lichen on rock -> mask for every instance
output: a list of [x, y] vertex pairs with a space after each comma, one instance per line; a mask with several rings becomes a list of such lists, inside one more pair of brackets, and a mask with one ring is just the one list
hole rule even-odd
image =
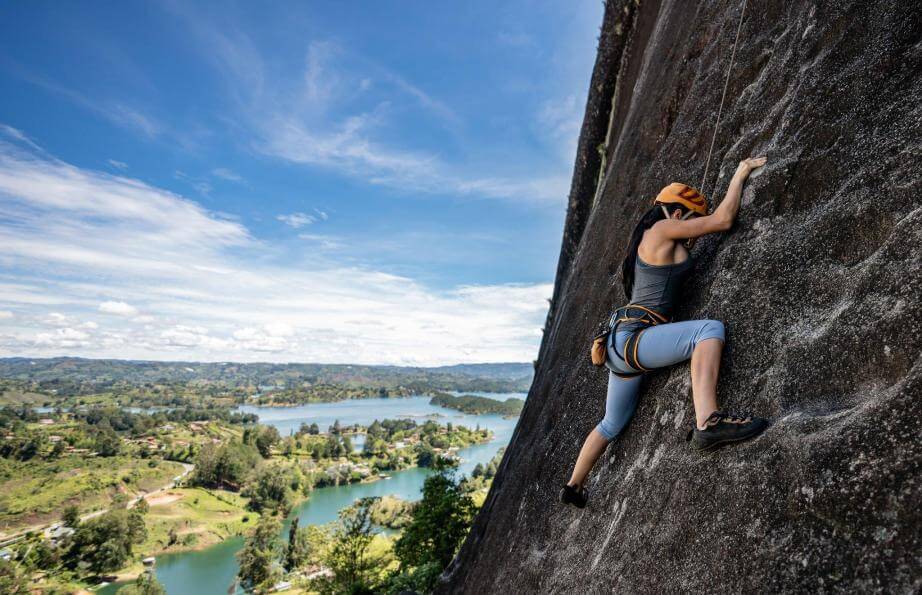
[[674, 180], [699, 185], [741, 7], [739, 2], [672, 2], [616, 0], [608, 1], [579, 144], [556, 283], [533, 386], [489, 494], [460, 553], [441, 578], [439, 592], [724, 592], [837, 591], [917, 592], [922, 586], [922, 307], [922, 106], [922, 13], [911, 3], [882, 0], [826, 2], [749, 1], [705, 190], [713, 203], [718, 202], [738, 162], [749, 155], [768, 155], [768, 165], [747, 183], [739, 218], [731, 231], [702, 239], [695, 248], [696, 270], [676, 319], [717, 318], [729, 329], [717, 394], [724, 405], [768, 415], [773, 424], [761, 438], [702, 458], [682, 438], [693, 422], [687, 364], [649, 374], [635, 419], [602, 457], [590, 477], [590, 506], [580, 511], [555, 502], [584, 438], [603, 415], [606, 374], [589, 363], [588, 344], [594, 328], [612, 306], [625, 302], [617, 274], [630, 230], [659, 188]]

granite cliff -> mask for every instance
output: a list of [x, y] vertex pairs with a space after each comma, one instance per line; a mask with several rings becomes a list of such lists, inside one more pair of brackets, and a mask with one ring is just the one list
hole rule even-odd
[[585, 436], [602, 416], [606, 374], [589, 364], [588, 348], [593, 329], [613, 305], [623, 303], [618, 272], [630, 228], [661, 187], [674, 180], [699, 186], [741, 8], [739, 1], [613, 0], [608, 1], [579, 144], [553, 298], [531, 391], [491, 490], [462, 549], [441, 578], [440, 593], [862, 591], [917, 592], [922, 588], [922, 207], [922, 107], [922, 24], [914, 3], [879, 0], [802, 1], [768, 0], [748, 3], [705, 191], [716, 204], [740, 159], [765, 153], [770, 163], [747, 182], [739, 217], [732, 231], [702, 239], [695, 248], [697, 264], [677, 318], [716, 318], [725, 322], [729, 333], [718, 392], [723, 405], [769, 416], [773, 425], [757, 440], [701, 457], [683, 439], [693, 422], [688, 364], [650, 374], [635, 419], [599, 462], [589, 480], [591, 501], [582, 511], [555, 502]]

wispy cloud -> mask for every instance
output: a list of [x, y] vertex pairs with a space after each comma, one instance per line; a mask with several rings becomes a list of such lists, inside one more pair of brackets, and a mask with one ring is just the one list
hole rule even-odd
[[142, 133], [145, 137], [153, 139], [161, 135], [164, 130], [164, 126], [150, 114], [144, 113], [139, 108], [126, 105], [123, 101], [115, 101], [104, 98], [91, 98], [79, 91], [49, 80], [42, 76], [26, 70], [17, 64], [12, 64], [12, 70], [22, 79], [49, 92], [64, 98], [74, 104], [107, 120], [123, 128], [136, 132]]
[[328, 235], [302, 233], [297, 236], [302, 240], [315, 243], [321, 250], [335, 250], [340, 248], [344, 245], [341, 239], [337, 237]]
[[213, 189], [212, 184], [206, 179], [190, 175], [180, 170], [174, 171], [174, 177], [187, 183], [198, 192], [197, 193], [203, 196], [209, 196]]
[[124, 162], [113, 159], [108, 159], [107, 162], [110, 166], [116, 169], [124, 171], [128, 169], [128, 164]]
[[215, 177], [228, 181], [240, 183], [244, 182], [243, 177], [231, 170], [226, 168], [216, 168], [211, 170], [211, 174]]
[[551, 288], [550, 284], [466, 286], [436, 291], [412, 279], [330, 259], [322, 242], [336, 242], [331, 236], [306, 236], [301, 239], [317, 247], [295, 263], [278, 258], [240, 223], [225, 218], [184, 197], [132, 178], [78, 168], [35, 149], [9, 134], [0, 144], [0, 240], [4, 273], [0, 274], [0, 311], [12, 314], [0, 317], [0, 355], [72, 355], [166, 359], [308, 361], [419, 364], [483, 361], [521, 361], [533, 358]]
[[293, 228], [298, 229], [311, 224], [317, 220], [314, 216], [299, 212], [287, 214], [277, 216], [277, 220], [278, 220]]
[[[530, 172], [519, 177], [484, 171], [452, 161], [426, 147], [414, 146], [387, 133], [393, 105], [415, 105], [420, 114], [442, 123], [447, 130], [461, 130], [464, 122], [451, 107], [405, 77], [379, 65], [366, 57], [355, 55], [333, 42], [318, 39], [308, 43], [301, 76], [278, 77], [267, 67], [255, 43], [243, 32], [226, 23], [220, 28], [185, 5], [173, 4], [172, 9], [186, 24], [209, 59], [223, 74], [231, 97], [254, 138], [252, 145], [254, 151], [294, 163], [323, 168], [357, 179], [402, 191], [510, 200], [528, 204], [560, 206], [565, 201], [570, 164], [537, 178]], [[369, 109], [366, 93], [374, 87], [377, 102]]]

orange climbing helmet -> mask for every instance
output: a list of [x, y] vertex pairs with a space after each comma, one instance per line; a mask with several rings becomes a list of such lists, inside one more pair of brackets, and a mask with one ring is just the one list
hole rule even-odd
[[708, 204], [706, 198], [695, 189], [685, 184], [674, 182], [663, 188], [653, 201], [654, 205], [658, 204], [662, 205], [676, 203], [680, 204], [690, 210], [682, 217], [684, 219], [694, 214], [702, 216], [706, 216], [708, 212]]

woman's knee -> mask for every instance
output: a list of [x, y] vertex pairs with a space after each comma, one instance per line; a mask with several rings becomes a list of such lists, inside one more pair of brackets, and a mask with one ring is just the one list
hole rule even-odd
[[696, 345], [702, 341], [708, 339], [716, 338], [723, 342], [725, 341], [726, 333], [725, 326], [720, 320], [709, 320], [703, 320], [704, 323], [701, 327], [695, 342]]
[[597, 425], [595, 429], [604, 439], [610, 442], [615, 438], [621, 429], [617, 423], [609, 418], [607, 417], [601, 420]]

